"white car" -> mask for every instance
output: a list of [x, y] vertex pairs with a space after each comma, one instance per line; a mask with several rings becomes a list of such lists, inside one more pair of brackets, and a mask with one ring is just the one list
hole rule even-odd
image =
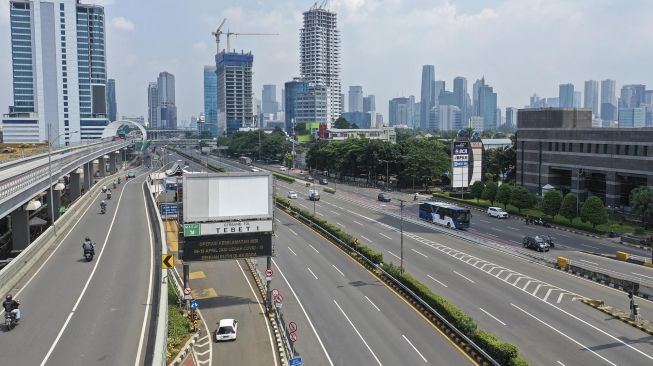
[[501, 208], [497, 207], [489, 207], [487, 211], [488, 216], [499, 218], [503, 218], [508, 219], [509, 215], [506, 211]]
[[283, 171], [287, 171], [287, 168], [284, 166], [283, 166], [279, 168], [281, 169], [279, 170]]
[[291, 199], [297, 199], [298, 197], [298, 196], [297, 192], [293, 191], [289, 191], [287, 195], [288, 198]]
[[236, 340], [237, 334], [238, 322], [234, 319], [222, 319], [217, 323], [218, 327], [215, 332], [215, 342], [231, 340]]

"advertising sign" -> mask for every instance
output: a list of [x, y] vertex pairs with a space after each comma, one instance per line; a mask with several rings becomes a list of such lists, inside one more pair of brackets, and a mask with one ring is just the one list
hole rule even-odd
[[272, 175], [268, 172], [231, 172], [229, 173], [202, 173], [183, 176], [184, 198], [183, 206], [184, 218], [184, 223], [201, 222], [214, 222], [265, 219], [271, 220], [273, 207], [272, 198]]
[[160, 214], [162, 219], [176, 219], [178, 214], [177, 209], [177, 204], [175, 203], [162, 203], [164, 204], [160, 204]]
[[454, 141], [452, 148], [452, 169], [451, 180], [453, 188], [465, 188], [469, 186], [469, 164], [471, 149], [468, 141]]
[[482, 159], [483, 145], [481, 141], [474, 141], [470, 142], [471, 146], [472, 163], [472, 174], [471, 178], [468, 183], [470, 185], [474, 184], [477, 181], [482, 181]]
[[236, 259], [257, 257], [272, 256], [272, 234], [263, 234], [258, 233], [252, 234], [214, 235], [184, 237], [182, 258], [184, 262], [199, 261], [229, 260]]

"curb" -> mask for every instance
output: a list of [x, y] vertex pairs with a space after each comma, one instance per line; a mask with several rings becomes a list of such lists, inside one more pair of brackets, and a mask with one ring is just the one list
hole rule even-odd
[[183, 361], [186, 356], [191, 352], [192, 352], [194, 345], [197, 341], [199, 338], [199, 333], [196, 332], [186, 343], [175, 358], [169, 365], [176, 366], [180, 365]]
[[628, 317], [622, 315], [616, 314], [612, 311], [609, 311], [613, 308], [604, 304], [603, 301], [598, 300], [594, 300], [582, 299], [581, 302], [585, 304], [602, 312], [611, 316], [615, 319], [619, 320], [650, 335], [653, 335], [653, 327], [647, 327], [637, 323]]

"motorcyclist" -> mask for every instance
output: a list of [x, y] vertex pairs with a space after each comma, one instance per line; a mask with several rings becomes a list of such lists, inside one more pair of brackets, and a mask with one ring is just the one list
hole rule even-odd
[[121, 183], [121, 179], [119, 176], [117, 182], [119, 184]]
[[95, 245], [88, 236], [87, 236], [82, 244], [82, 247], [84, 251], [85, 254], [87, 250], [91, 252], [92, 255], [95, 255]]
[[113, 183], [113, 188], [115, 189], [117, 185], [117, 183], [115, 180]]
[[106, 203], [103, 199], [100, 204], [100, 208], [103, 210], [106, 210]]
[[107, 195], [107, 199], [111, 199], [111, 197], [112, 193], [110, 189], [108, 189], [106, 193]]
[[415, 193], [413, 198], [415, 202], [417, 199], [418, 201], [418, 193]]
[[6, 313], [14, 315], [16, 321], [17, 323], [20, 319], [20, 312], [19, 308], [18, 308], [20, 304], [15, 300], [13, 298], [11, 294], [8, 294], [5, 299], [3, 303], [3, 307]]
[[102, 192], [105, 193], [107, 192], [107, 187], [105, 186], [102, 187]]

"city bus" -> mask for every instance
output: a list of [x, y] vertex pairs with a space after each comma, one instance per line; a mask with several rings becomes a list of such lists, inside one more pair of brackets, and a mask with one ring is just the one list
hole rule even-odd
[[467, 229], [470, 225], [471, 214], [469, 209], [460, 207], [447, 203], [442, 202], [424, 201], [419, 206], [419, 215], [420, 219], [433, 223], [442, 225], [448, 227], [459, 229]]

